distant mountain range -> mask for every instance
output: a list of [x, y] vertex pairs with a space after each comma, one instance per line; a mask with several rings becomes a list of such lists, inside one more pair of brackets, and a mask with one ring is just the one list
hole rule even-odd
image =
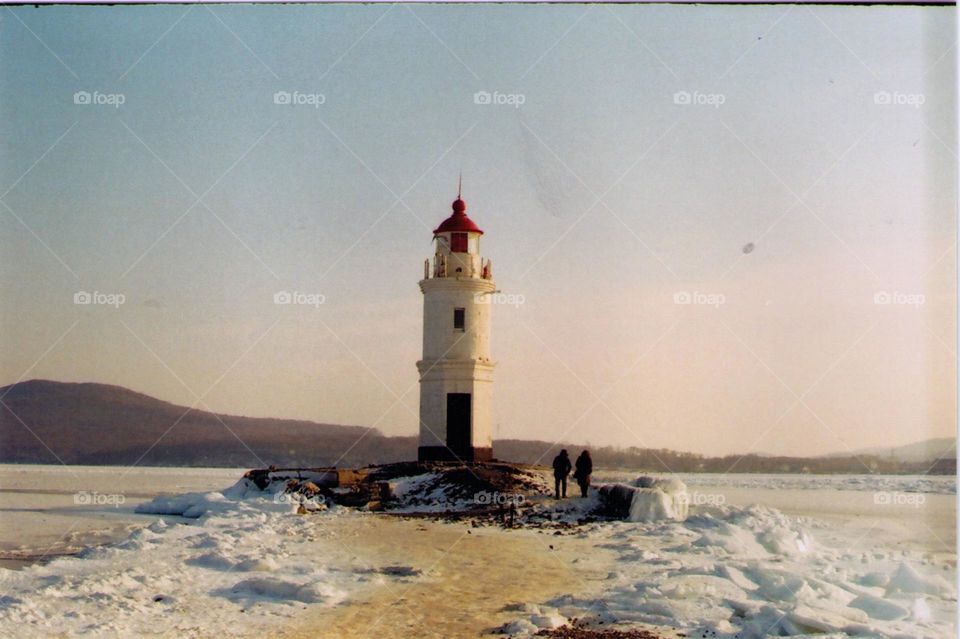
[[[0, 388], [0, 462], [65, 464], [259, 467], [272, 464], [282, 467], [328, 466], [355, 467], [417, 458], [417, 437], [386, 436], [374, 428], [325, 424], [308, 421], [232, 416], [178, 406], [116, 385], [31, 380]], [[780, 472], [859, 473], [870, 471], [886, 473], [953, 473], [956, 465], [954, 440], [941, 438], [894, 449], [873, 449], [853, 455], [812, 458], [763, 456], [759, 455], [711, 457], [662, 449], [591, 447], [595, 466], [655, 472]], [[548, 464], [559, 448], [579, 450], [581, 445], [530, 440], [496, 440], [493, 451], [500, 460]]]
[[[854, 454], [865, 456], [875, 456], [885, 458], [893, 458], [908, 463], [930, 461], [938, 459], [956, 459], [956, 438], [935, 438], [897, 447], [876, 447], [854, 451]], [[836, 454], [832, 457], [840, 456]]]

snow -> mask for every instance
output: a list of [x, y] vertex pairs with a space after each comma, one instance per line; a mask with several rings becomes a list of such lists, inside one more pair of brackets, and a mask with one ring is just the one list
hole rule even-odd
[[331, 569], [326, 558], [343, 552], [338, 541], [325, 538], [316, 518], [364, 516], [348, 510], [335, 508], [306, 516], [295, 514], [300, 502], [279, 492], [283, 485], [262, 492], [246, 479], [226, 490], [156, 498], [137, 507], [137, 512], [161, 515], [117, 544], [86, 550], [78, 557], [68, 557], [16, 571], [3, 571], [5, 596], [0, 607], [0, 636], [41, 637], [60, 634], [98, 636], [195, 636], [201, 627], [205, 636], [269, 633], [269, 628], [297, 614], [305, 605], [334, 606], [365, 585], [370, 578], [360, 570]]
[[401, 512], [442, 512], [452, 509], [458, 509], [468, 504], [457, 504], [451, 501], [447, 493], [446, 486], [440, 481], [442, 477], [441, 473], [426, 473], [418, 475], [398, 478], [390, 482], [391, 492], [400, 504], [394, 510]]
[[388, 505], [389, 511], [397, 513], [441, 513], [452, 511], [480, 510], [513, 504], [519, 506], [533, 497], [550, 493], [550, 487], [543, 472], [536, 470], [526, 470], [516, 474], [486, 477], [481, 470], [478, 474], [468, 470], [464, 471], [469, 477], [457, 477], [456, 469], [443, 472], [432, 472], [394, 478], [389, 482], [394, 501]]
[[524, 615], [522, 618], [509, 622], [497, 630], [498, 633], [510, 635], [534, 635], [541, 630], [560, 628], [568, 623], [567, 618], [560, 614], [557, 608], [544, 605], [528, 604], [517, 605], [516, 610]]
[[[808, 518], [792, 517], [769, 507], [694, 506], [684, 521], [666, 515], [663, 497], [644, 496], [641, 511], [658, 517], [637, 517], [638, 521], [593, 523], [582, 527], [580, 533], [594, 541], [596, 548], [612, 551], [615, 570], [609, 573], [604, 593], [600, 597], [583, 598], [572, 592], [544, 603], [566, 618], [682, 629], [687, 636], [707, 636], [716, 639], [759, 639], [772, 636], [867, 636], [883, 638], [935, 638], [955, 636], [955, 561], [936, 566], [923, 553], [903, 550], [895, 543], [885, 546], [857, 534], [841, 547], [826, 546], [815, 537], [824, 524]], [[514, 636], [532, 636], [536, 631], [531, 611], [510, 626]], [[858, 543], [871, 552], [858, 552]]]

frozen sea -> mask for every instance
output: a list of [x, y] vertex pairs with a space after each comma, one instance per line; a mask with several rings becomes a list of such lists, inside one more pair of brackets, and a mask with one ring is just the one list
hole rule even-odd
[[[0, 636], [232, 636], [270, 634], [311, 610], [342, 610], [383, 588], [459, 584], [458, 570], [439, 571], [430, 541], [465, 524], [405, 522], [340, 508], [308, 517], [293, 515], [290, 504], [235, 487], [243, 469], [136, 468], [1, 465], [0, 470], [0, 585]], [[607, 621], [635, 622], [684, 635], [739, 638], [782, 636], [956, 637], [956, 483], [954, 477], [742, 475], [679, 475], [689, 490], [690, 516], [685, 522], [608, 522], [587, 525], [570, 537], [546, 537], [533, 548], [577, 549], [573, 570], [602, 576], [543, 601], [521, 599], [495, 605], [522, 603], [508, 628], [514, 636], [532, 636], [537, 630], [601, 611]], [[384, 538], [400, 534], [424, 539], [400, 557], [390, 547], [373, 547], [382, 527]], [[521, 539], [516, 532], [488, 529], [474, 534], [502, 539], [503, 549]], [[635, 473], [597, 472], [596, 482], [633, 480]], [[405, 636], [400, 626], [378, 628], [377, 637]], [[401, 564], [409, 569], [396, 574], [380, 569]], [[478, 562], [504, 560], [499, 550]], [[176, 516], [187, 507], [197, 518]], [[578, 507], [575, 499], [555, 507]], [[167, 515], [135, 512], [140, 507]]]
[[124, 539], [136, 527], [151, 523], [151, 517], [134, 513], [135, 506], [162, 494], [217, 490], [235, 483], [247, 469], [82, 466], [0, 464], [0, 567], [15, 568], [38, 561], [47, 561], [58, 556], [73, 554], [89, 546]]

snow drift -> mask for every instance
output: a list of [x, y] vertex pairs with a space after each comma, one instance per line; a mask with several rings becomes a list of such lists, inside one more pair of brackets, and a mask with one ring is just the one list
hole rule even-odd
[[[342, 542], [324, 537], [315, 517], [299, 516], [306, 496], [286, 493], [281, 482], [263, 491], [245, 478], [226, 490], [156, 498], [137, 507], [136, 512], [159, 516], [118, 544], [89, 549], [77, 557], [65, 557], [17, 571], [3, 571], [5, 596], [0, 597], [0, 636], [35, 637], [60, 636], [195, 636], [199, 627], [205, 636], [270, 635], [272, 626], [296, 615], [307, 604], [333, 607], [370, 579], [363, 571], [331, 569], [329, 558], [342, 554]], [[328, 508], [319, 517], [351, 516], [348, 509]]]

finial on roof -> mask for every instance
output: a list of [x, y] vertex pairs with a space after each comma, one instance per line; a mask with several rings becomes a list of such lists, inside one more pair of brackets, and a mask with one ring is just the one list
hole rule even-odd
[[462, 190], [462, 172], [461, 170], [458, 182], [458, 192], [457, 199], [453, 202], [452, 207], [455, 214], [463, 214], [466, 209], [466, 203], [462, 200], [461, 196]]

